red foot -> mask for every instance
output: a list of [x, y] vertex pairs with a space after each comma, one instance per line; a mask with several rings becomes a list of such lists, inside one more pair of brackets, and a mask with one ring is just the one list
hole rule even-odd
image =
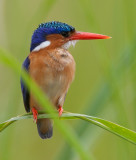
[[63, 109], [60, 105], [58, 109], [59, 115], [60, 116], [61, 116], [63, 112]]
[[33, 106], [32, 110], [34, 122], [38, 123], [37, 122], [38, 111], [37, 113], [37, 111]]

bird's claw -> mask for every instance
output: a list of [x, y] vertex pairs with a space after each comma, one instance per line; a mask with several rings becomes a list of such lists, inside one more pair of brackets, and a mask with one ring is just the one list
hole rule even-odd
[[32, 110], [34, 123], [37, 123], [37, 118], [38, 114], [37, 110], [33, 107]]
[[58, 109], [59, 115], [60, 116], [61, 116], [63, 112], [63, 109], [60, 105]]

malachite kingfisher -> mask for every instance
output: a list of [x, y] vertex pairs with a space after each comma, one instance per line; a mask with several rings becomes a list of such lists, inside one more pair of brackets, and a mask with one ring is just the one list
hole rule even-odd
[[[56, 21], [51, 21], [53, 22], [41, 23], [39, 26], [34, 32], [32, 36], [30, 49], [30, 53], [24, 62], [22, 66], [45, 93], [48, 98], [53, 105], [58, 111], [60, 117], [63, 111], [63, 106], [66, 94], [67, 93], [71, 83], [73, 81], [75, 72], [75, 62], [73, 56], [68, 52], [68, 48], [72, 45], [74, 46], [78, 40], [85, 40], [104, 39], [108, 39], [111, 37], [103, 35], [92, 33], [82, 32], [76, 31], [75, 28], [67, 24]], [[52, 120], [44, 118], [40, 119], [37, 119], [38, 113], [43, 108], [36, 101], [33, 97], [31, 93], [27, 88], [21, 78], [21, 87], [23, 98], [25, 108], [26, 112], [32, 112], [33, 114], [34, 121], [36, 121], [39, 135], [42, 139], [51, 138], [53, 134], [53, 127]]]

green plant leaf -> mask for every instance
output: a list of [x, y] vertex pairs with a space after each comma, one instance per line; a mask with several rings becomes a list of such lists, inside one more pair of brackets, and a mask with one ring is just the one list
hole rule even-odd
[[[63, 119], [81, 119], [85, 121], [89, 122], [98, 126], [108, 131], [117, 135], [122, 138], [123, 138], [128, 141], [134, 144], [136, 144], [136, 132], [119, 125], [109, 121], [99, 118], [82, 114], [72, 113], [68, 112], [64, 112], [60, 118], [59, 118], [57, 113], [56, 115], [55, 113], [50, 115], [51, 114], [47, 114], [41, 113], [39, 114], [38, 118], [50, 118], [57, 119], [55, 118]], [[33, 118], [32, 113], [28, 113], [30, 114], [25, 114], [20, 116], [14, 117], [0, 124], [0, 132], [2, 131], [8, 126], [14, 122], [23, 119], [31, 119]]]

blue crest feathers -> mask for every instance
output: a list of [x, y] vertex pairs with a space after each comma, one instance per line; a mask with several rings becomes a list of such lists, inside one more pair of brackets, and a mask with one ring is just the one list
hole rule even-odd
[[38, 28], [52, 29], [56, 30], [56, 33], [62, 33], [60, 32], [65, 31], [70, 32], [75, 30], [75, 28], [65, 23], [60, 22], [56, 21], [51, 21], [53, 22], [41, 23]]

